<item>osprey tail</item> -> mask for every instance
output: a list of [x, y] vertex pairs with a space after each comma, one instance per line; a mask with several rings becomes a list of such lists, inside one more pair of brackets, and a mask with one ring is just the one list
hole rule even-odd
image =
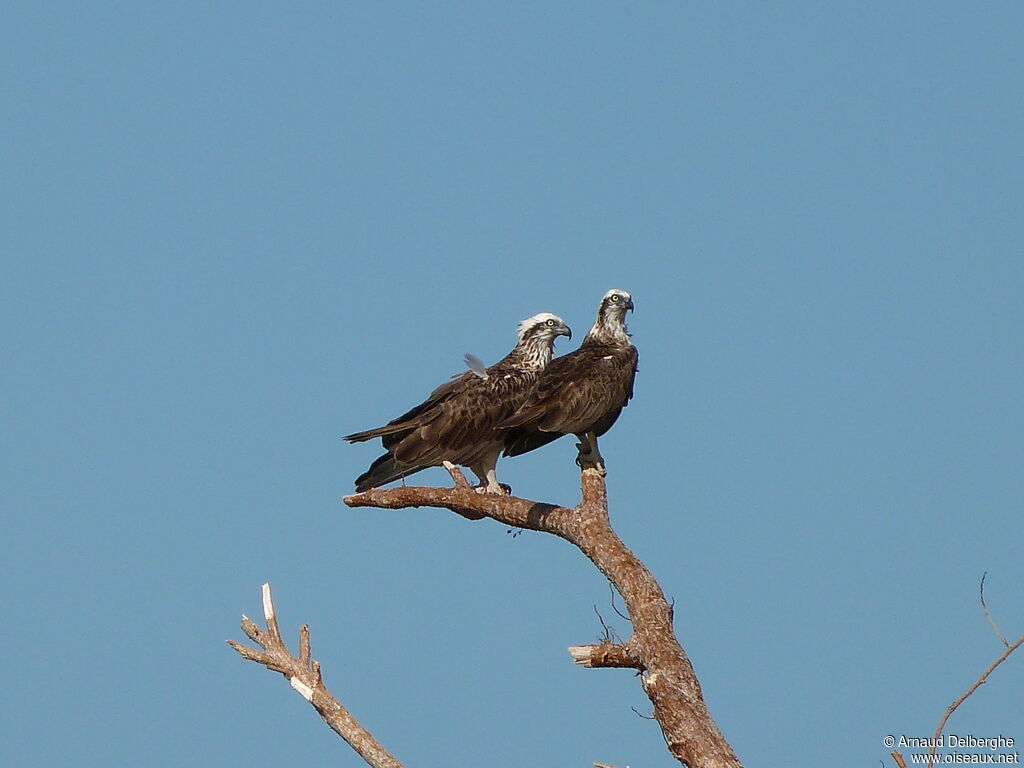
[[366, 472], [356, 478], [355, 485], [356, 491], [360, 493], [381, 486], [419, 471], [427, 467], [413, 467], [407, 466], [399, 467], [393, 454], [387, 453], [375, 459]]
[[351, 443], [367, 441], [378, 437], [382, 437], [404, 431], [409, 429], [410, 425], [406, 423], [396, 423], [394, 422], [382, 427], [343, 436], [343, 439]]

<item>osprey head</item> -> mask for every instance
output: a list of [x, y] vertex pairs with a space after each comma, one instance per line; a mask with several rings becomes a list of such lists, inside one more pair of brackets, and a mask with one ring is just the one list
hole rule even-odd
[[628, 334], [626, 330], [625, 318], [626, 312], [635, 309], [630, 293], [620, 289], [611, 289], [603, 297], [600, 304], [595, 325], [589, 334], [601, 338], [628, 341]]
[[539, 371], [544, 369], [552, 359], [555, 338], [560, 334], [571, 338], [571, 331], [561, 318], [551, 313], [541, 313], [523, 320], [518, 326], [518, 344], [512, 354], [518, 356], [520, 365], [528, 370]]
[[611, 289], [603, 296], [601, 307], [603, 311], [606, 308], [613, 310], [621, 310], [621, 313], [624, 317], [625, 311], [634, 309], [633, 301], [630, 294], [626, 291], [619, 289]]
[[551, 313], [540, 313], [520, 321], [518, 328], [518, 339], [521, 344], [533, 339], [539, 339], [551, 342], [559, 335], [564, 335], [571, 339], [572, 334], [571, 330], [560, 317]]

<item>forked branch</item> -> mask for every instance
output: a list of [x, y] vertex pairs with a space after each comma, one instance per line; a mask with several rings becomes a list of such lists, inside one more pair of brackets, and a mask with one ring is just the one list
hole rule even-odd
[[325, 722], [337, 733], [373, 768], [403, 768], [402, 764], [383, 747], [347, 710], [324, 686], [318, 662], [312, 660], [308, 625], [301, 626], [299, 636], [299, 656], [295, 657], [289, 652], [282, 639], [277, 620], [269, 583], [262, 586], [266, 630], [262, 629], [243, 614], [241, 625], [243, 631], [260, 649], [251, 648], [231, 640], [226, 642], [245, 658], [282, 674], [288, 679], [292, 688], [313, 705]]
[[455, 466], [446, 466], [455, 483], [455, 488], [405, 487], [384, 490], [376, 489], [345, 497], [347, 506], [398, 509], [423, 506], [448, 509], [470, 520], [489, 518], [506, 525], [557, 535], [578, 547], [611, 582], [624, 599], [634, 634], [624, 643], [605, 642], [599, 645], [575, 646], [569, 650], [576, 664], [593, 667], [623, 667], [638, 670], [643, 688], [653, 704], [654, 718], [659, 722], [670, 753], [682, 764], [695, 768], [741, 768], [741, 764], [712, 719], [703, 699], [701, 689], [691, 663], [674, 634], [672, 609], [651, 573], [622, 542], [610, 524], [604, 478], [596, 468], [582, 469], [582, 501], [572, 509], [511, 496], [477, 493]]

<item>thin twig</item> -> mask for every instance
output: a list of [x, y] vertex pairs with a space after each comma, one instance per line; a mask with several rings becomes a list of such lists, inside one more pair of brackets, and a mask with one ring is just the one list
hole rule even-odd
[[988, 572], [984, 572], [980, 584], [980, 600], [985, 616], [997, 637], [1005, 647], [1009, 647], [1009, 643], [999, 629], [991, 615], [985, 600], [984, 590], [985, 580]]
[[610, 599], [611, 606], [616, 613], [622, 618], [627, 621], [630, 621], [629, 617], [621, 612], [617, 606], [615, 598], [616, 594], [616, 591], [613, 585], [609, 581]]
[[614, 631], [605, 622], [596, 605], [594, 605], [593, 609], [598, 618], [603, 630], [603, 642], [608, 643], [615, 642], [619, 642], [619, 639]]

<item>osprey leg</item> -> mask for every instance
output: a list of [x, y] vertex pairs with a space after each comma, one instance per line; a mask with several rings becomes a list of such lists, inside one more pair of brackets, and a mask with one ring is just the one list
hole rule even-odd
[[498, 482], [496, 476], [496, 471], [492, 469], [487, 471], [487, 481], [486, 492], [501, 495], [511, 494], [511, 487]]
[[503, 495], [506, 493], [505, 488], [497, 481], [496, 472], [496, 464], [499, 452], [495, 451], [493, 454], [486, 457], [479, 463], [471, 467], [472, 471], [476, 474], [480, 482], [476, 489], [479, 493], [489, 493]]
[[576, 463], [581, 469], [591, 466], [599, 470], [602, 476], [607, 474], [604, 460], [599, 451], [597, 435], [592, 431], [584, 434], [577, 435], [581, 442], [577, 443], [578, 455], [576, 459]]

